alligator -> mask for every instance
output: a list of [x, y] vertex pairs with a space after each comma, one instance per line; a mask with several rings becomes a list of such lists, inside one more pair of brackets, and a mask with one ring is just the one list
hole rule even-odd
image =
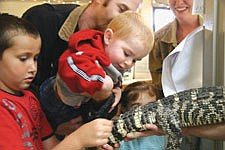
[[146, 124], [154, 124], [161, 128], [168, 137], [167, 150], [174, 150], [179, 148], [183, 138], [181, 131], [183, 127], [187, 127], [200, 126], [209, 124], [220, 123], [225, 122], [225, 87], [221, 86], [212, 86], [208, 87], [195, 88], [187, 90], [165, 97], [154, 102], [149, 103], [135, 108], [123, 114], [121, 114], [114, 119], [113, 120], [113, 126], [112, 133], [109, 137], [109, 144], [113, 146], [116, 143], [118, 143], [124, 139], [129, 132], [138, 132], [147, 130], [146, 128]]

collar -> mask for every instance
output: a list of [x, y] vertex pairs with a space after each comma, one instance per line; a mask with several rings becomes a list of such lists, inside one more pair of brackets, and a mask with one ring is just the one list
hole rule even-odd
[[82, 13], [85, 11], [89, 4], [85, 4], [87, 5], [83, 5], [76, 8], [72, 11], [69, 15], [60, 29], [58, 34], [61, 39], [67, 41], [68, 41], [70, 36], [74, 33], [75, 29], [78, 24], [79, 19]]

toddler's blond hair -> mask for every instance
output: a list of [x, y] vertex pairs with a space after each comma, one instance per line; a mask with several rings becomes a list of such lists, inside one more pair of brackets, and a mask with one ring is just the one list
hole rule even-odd
[[114, 34], [115, 37], [121, 39], [125, 40], [128, 39], [133, 38], [136, 40], [140, 40], [144, 46], [144, 47], [150, 51], [152, 49], [154, 41], [154, 37], [152, 29], [149, 27], [142, 16], [136, 12], [132, 11], [127, 11], [117, 16], [109, 23], [108, 28], [110, 28], [113, 30]]

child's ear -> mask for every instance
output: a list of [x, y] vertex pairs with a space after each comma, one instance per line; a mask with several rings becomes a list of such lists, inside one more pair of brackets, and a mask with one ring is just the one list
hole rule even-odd
[[108, 28], [107, 28], [104, 33], [104, 42], [106, 46], [108, 46], [112, 38], [113, 34], [113, 33], [112, 29]]

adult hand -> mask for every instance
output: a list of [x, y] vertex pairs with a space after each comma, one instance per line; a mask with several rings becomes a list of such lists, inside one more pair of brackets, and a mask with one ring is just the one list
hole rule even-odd
[[129, 141], [137, 138], [144, 137], [148, 136], [155, 135], [161, 136], [164, 135], [164, 132], [159, 128], [155, 125], [153, 124], [146, 124], [146, 127], [148, 130], [141, 132], [134, 132], [128, 133], [125, 139], [123, 140], [125, 141]]

